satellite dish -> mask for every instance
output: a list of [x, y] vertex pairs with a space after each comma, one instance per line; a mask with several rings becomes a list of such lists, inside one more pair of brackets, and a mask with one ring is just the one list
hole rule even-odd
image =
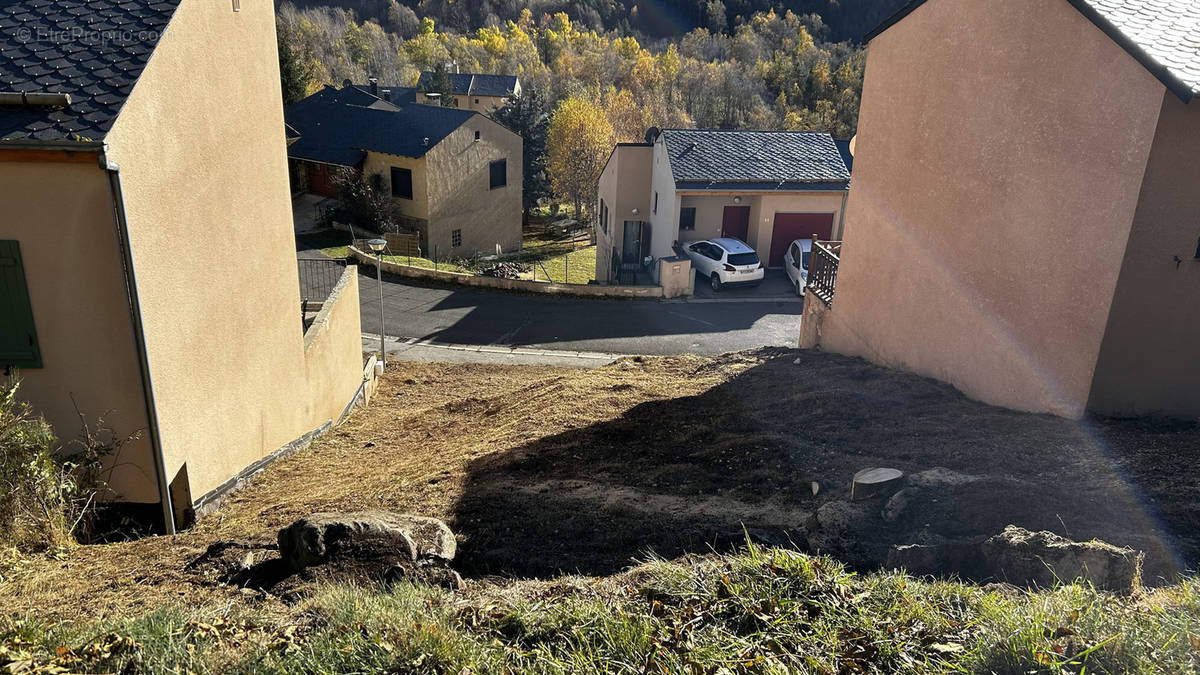
[[656, 127], [651, 127], [646, 130], [645, 136], [645, 141], [648, 143], [655, 143], [657, 139], [661, 134], [661, 130]]
[[849, 142], [849, 151], [851, 156], [853, 157], [855, 153], [856, 135], [853, 135]]

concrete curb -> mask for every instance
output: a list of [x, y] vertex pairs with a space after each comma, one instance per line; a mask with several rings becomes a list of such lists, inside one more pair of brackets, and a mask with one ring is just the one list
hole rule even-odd
[[[484, 363], [510, 363], [530, 365], [564, 365], [576, 367], [597, 367], [606, 365], [625, 355], [571, 350], [536, 349], [487, 345], [466, 345], [442, 343], [430, 340], [385, 336], [384, 347], [389, 357], [401, 360], [438, 361], [438, 353], [456, 361]], [[379, 335], [362, 334], [364, 351], [377, 351]], [[428, 353], [431, 358], [411, 358]]]

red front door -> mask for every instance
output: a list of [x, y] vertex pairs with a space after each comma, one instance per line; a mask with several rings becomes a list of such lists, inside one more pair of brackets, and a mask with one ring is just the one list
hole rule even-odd
[[770, 249], [769, 267], [778, 267], [783, 265], [784, 257], [791, 242], [798, 239], [807, 239], [815, 236], [820, 240], [830, 240], [834, 218], [834, 213], [787, 213], [777, 212], [774, 216], [774, 223]]
[[721, 237], [729, 237], [738, 239], [745, 242], [748, 236], [750, 206], [724, 206], [721, 234]]
[[325, 164], [308, 163], [309, 187], [309, 191], [314, 194], [330, 197], [336, 196], [337, 188], [334, 181], [333, 168]]

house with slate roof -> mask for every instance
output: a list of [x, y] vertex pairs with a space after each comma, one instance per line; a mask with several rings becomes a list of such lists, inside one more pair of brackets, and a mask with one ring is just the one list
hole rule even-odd
[[676, 246], [685, 242], [720, 237], [734, 237], [749, 244], [768, 267], [781, 267], [790, 242], [815, 235], [825, 239], [840, 236], [844, 203], [849, 190], [850, 172], [836, 143], [828, 133], [695, 129], [667, 129], [648, 133], [649, 142], [616, 145], [599, 180], [596, 230], [598, 282], [630, 282], [647, 259], [673, 256]]
[[498, 246], [506, 252], [521, 248], [522, 138], [483, 114], [468, 110], [384, 100], [370, 93], [371, 89], [348, 85], [339, 89], [329, 86], [286, 108], [285, 115], [291, 134], [287, 151], [293, 174], [293, 184], [303, 191], [328, 196], [336, 196], [335, 176], [347, 171], [365, 180], [376, 180], [389, 192], [403, 217], [402, 228], [419, 234], [422, 253], [440, 258], [495, 254]]
[[118, 438], [137, 433], [137, 440], [124, 446], [109, 478], [117, 502], [170, 530], [270, 458], [337, 420], [364, 385], [357, 275], [347, 272], [311, 329], [302, 328], [272, 4], [210, 0], [19, 0], [0, 4], [0, 244], [0, 374], [20, 378], [20, 395], [51, 423], [64, 444], [78, 436], [82, 414], [90, 425], [102, 416]]
[[[447, 74], [451, 85], [451, 107], [475, 111], [488, 114], [507, 105], [510, 99], [521, 95], [522, 90], [518, 76], [454, 72]], [[420, 74], [416, 87], [418, 102], [439, 105], [446, 104], [438, 100], [441, 94], [430, 90], [434, 75], [433, 71], [425, 71]]]
[[929, 0], [911, 2], [870, 35], [855, 154], [854, 188], [848, 200], [840, 256], [815, 254], [802, 324], [801, 344], [853, 355], [947, 381], [976, 399], [1013, 408], [1077, 417], [1086, 413], [1200, 416], [1200, 4], [1190, 0]]

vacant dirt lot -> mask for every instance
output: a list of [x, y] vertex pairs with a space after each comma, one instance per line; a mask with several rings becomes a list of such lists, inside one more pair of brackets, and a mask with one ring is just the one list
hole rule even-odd
[[311, 448], [277, 464], [192, 530], [177, 537], [80, 548], [63, 560], [35, 559], [8, 573], [0, 589], [0, 607], [64, 616], [95, 615], [183, 600], [191, 602], [240, 593], [211, 583], [186, 566], [214, 542], [228, 540], [273, 541], [277, 529], [313, 511], [383, 508], [443, 518], [462, 536], [457, 566], [464, 575], [549, 576], [565, 571], [607, 575], [652, 552], [668, 557], [738, 544], [746, 537], [805, 548], [810, 517], [825, 501], [846, 499], [852, 474], [868, 466], [891, 466], [913, 473], [939, 466], [978, 478], [912, 505], [900, 520], [876, 532], [874, 541], [837, 552], [861, 567], [875, 564], [888, 545], [915, 536], [931, 540], [993, 534], [1009, 523], [1083, 539], [1094, 537], [1146, 550], [1148, 577], [1164, 576], [1194, 565], [1200, 550], [1200, 480], [1193, 469], [1200, 458], [1200, 431], [1194, 423], [1105, 420], [1084, 424], [996, 409], [966, 399], [948, 386], [835, 355], [789, 350], [767, 350], [708, 358], [627, 359], [593, 371], [501, 366], [393, 364], [375, 401]]

